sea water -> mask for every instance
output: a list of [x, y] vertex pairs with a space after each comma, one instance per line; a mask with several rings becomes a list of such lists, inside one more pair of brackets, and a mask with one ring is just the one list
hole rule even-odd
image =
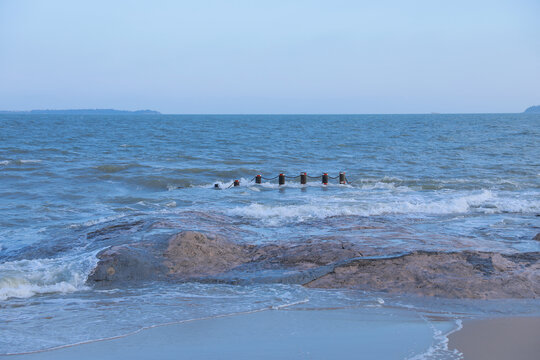
[[[101, 116], [0, 114], [0, 350], [0, 354], [39, 350], [106, 337], [113, 337], [155, 324], [251, 311], [308, 302], [313, 308], [352, 307], [368, 311], [372, 306], [407, 309], [419, 314], [435, 311], [440, 314], [471, 313], [535, 312], [538, 303], [517, 300], [501, 303], [457, 302], [397, 297], [362, 292], [310, 290], [300, 286], [271, 284], [247, 286], [151, 283], [136, 287], [100, 290], [88, 286], [85, 280], [97, 262], [96, 254], [108, 246], [155, 239], [188, 229], [217, 233], [239, 242], [259, 244], [277, 242], [297, 243], [338, 239], [359, 243], [373, 254], [390, 254], [419, 249], [448, 251], [469, 249], [509, 253], [540, 250], [540, 242], [532, 239], [540, 230], [540, 114], [406, 115], [129, 115]], [[309, 175], [308, 185], [300, 186], [298, 176], [303, 171]], [[338, 185], [338, 172], [345, 172], [349, 184]], [[287, 175], [285, 186], [279, 186], [275, 177], [281, 173]], [[327, 186], [321, 184], [321, 173], [328, 173], [331, 178]], [[264, 183], [255, 185], [254, 176], [261, 173]], [[240, 180], [240, 187], [230, 187], [235, 179]]]

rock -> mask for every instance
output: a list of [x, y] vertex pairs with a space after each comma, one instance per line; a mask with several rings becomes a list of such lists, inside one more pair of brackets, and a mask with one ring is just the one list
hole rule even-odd
[[169, 238], [167, 249], [164, 253], [165, 258], [164, 263], [168, 270], [168, 274], [186, 278], [200, 277], [222, 273], [248, 261], [248, 253], [245, 246], [241, 246], [217, 237], [205, 235], [201, 233], [190, 231], [186, 231]]
[[187, 230], [160, 242], [114, 246], [99, 253], [97, 266], [86, 282], [98, 286], [117, 286], [124, 283], [135, 284], [142, 281], [152, 280], [239, 284], [272, 283], [300, 284], [308, 287], [327, 288], [345, 288], [457, 298], [540, 298], [540, 252], [505, 254], [474, 251], [448, 252], [435, 252], [419, 251], [396, 255], [363, 257], [357, 245], [341, 241], [308, 242], [300, 244], [284, 244], [250, 245], [238, 244], [220, 237]]
[[145, 280], [153, 280], [163, 276], [166, 272], [166, 268], [160, 260], [144, 249], [139, 248], [132, 246], [123, 245], [121, 246], [114, 246], [105, 250], [100, 252], [97, 256], [99, 260], [96, 267], [89, 276], [87, 282], [90, 283], [99, 283], [100, 286], [106, 285]]
[[449, 253], [418, 251], [400, 256], [382, 258], [378, 257], [359, 259], [337, 264], [331, 272], [305, 285], [309, 287], [332, 288], [356, 288], [366, 290], [372, 290], [454, 298], [479, 298], [483, 299], [504, 298], [540, 298], [540, 252], [511, 255], [470, 251]]
[[121, 232], [135, 231], [141, 228], [145, 223], [141, 220], [130, 222], [124, 222], [116, 224], [106, 226], [93, 231], [87, 233], [87, 239], [91, 239], [93, 241], [101, 241], [109, 239], [114, 236]]
[[[338, 242], [307, 243], [292, 245], [275, 244], [258, 246], [237, 244], [220, 237], [192, 231], [185, 231], [170, 237], [164, 245], [148, 243], [114, 246], [99, 253], [97, 266], [87, 280], [89, 284], [100, 283], [99, 286], [112, 285], [121, 282], [167, 279], [177, 281], [201, 281], [210, 282], [215, 281], [237, 283], [244, 281], [251, 282], [278, 282], [299, 284], [310, 281], [330, 270], [321, 269], [321, 267], [340, 261], [361, 256], [361, 252], [351, 245]], [[312, 268], [311, 272], [300, 272]]]
[[532, 239], [535, 240], [540, 241], [540, 233], [536, 234], [536, 236]]
[[360, 250], [355, 248], [352, 244], [339, 242], [320, 242], [314, 243], [308, 242], [308, 243], [292, 245], [276, 244], [259, 246], [254, 248], [250, 253], [251, 263], [259, 263], [259, 267], [270, 268], [290, 268], [307, 269], [330, 264], [347, 259], [363, 256]]

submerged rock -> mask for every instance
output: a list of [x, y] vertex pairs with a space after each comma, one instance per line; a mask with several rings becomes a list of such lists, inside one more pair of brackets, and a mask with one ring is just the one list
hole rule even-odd
[[109, 239], [114, 236], [116, 236], [121, 232], [133, 232], [143, 227], [145, 221], [139, 220], [132, 222], [123, 222], [106, 226], [93, 231], [87, 233], [87, 239], [94, 241], [103, 241]]
[[331, 288], [354, 288], [366, 290], [405, 293], [456, 298], [540, 298], [540, 252], [510, 254], [470, 251], [448, 253], [419, 251], [399, 255], [376, 257], [363, 257], [356, 244], [335, 241], [294, 244], [248, 245], [235, 243], [219, 237], [190, 231], [176, 234], [163, 243], [115, 246], [98, 253], [99, 262], [86, 282], [99, 286], [117, 286], [121, 283], [154, 280], [177, 281], [190, 281], [237, 284], [268, 283], [302, 284], [308, 287]]

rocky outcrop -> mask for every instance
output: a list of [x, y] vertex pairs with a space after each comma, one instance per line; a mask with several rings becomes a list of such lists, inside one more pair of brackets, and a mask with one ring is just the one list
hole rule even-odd
[[154, 280], [163, 277], [166, 271], [166, 268], [160, 259], [155, 256], [150, 252], [143, 248], [139, 248], [134, 246], [123, 245], [121, 246], [114, 246], [99, 253], [98, 256], [99, 261], [96, 267], [88, 277], [87, 283], [102, 285], [116, 285], [127, 282], [134, 282], [148, 280]]
[[248, 247], [239, 245], [215, 236], [208, 236], [198, 232], [188, 231], [175, 235], [169, 239], [166, 251], [164, 253], [164, 264], [168, 270], [168, 274], [184, 278], [194, 278], [223, 273], [249, 261]]
[[259, 263], [259, 266], [265, 268], [286, 268], [309, 269], [334, 263], [344, 260], [362, 256], [362, 252], [352, 244], [341, 242], [329, 241], [327, 242], [308, 242], [301, 244], [288, 245], [280, 244], [274, 244], [255, 247], [250, 251], [250, 261], [253, 263]]
[[[139, 243], [128, 245], [114, 246], [100, 252], [97, 256], [99, 260], [97, 266], [90, 275], [87, 282], [99, 286], [115, 286], [117, 282], [133, 281], [131, 282], [162, 279], [188, 281], [200, 281], [241, 282], [241, 278], [246, 279], [256, 272], [275, 270], [294, 269], [298, 271], [315, 268], [362, 255], [353, 246], [335, 242], [309, 243], [298, 245], [289, 245], [277, 244], [256, 246], [247, 244], [237, 244], [220, 237], [192, 231], [185, 231], [170, 237], [165, 244], [157, 243]], [[300, 283], [300, 280], [280, 280], [278, 275], [272, 282], [289, 282]]]
[[235, 284], [262, 283], [289, 283], [321, 288], [353, 288], [366, 290], [405, 293], [456, 298], [540, 298], [540, 252], [505, 254], [472, 251], [454, 252], [430, 252], [420, 251], [397, 255], [363, 257], [357, 245], [339, 241], [260, 245], [238, 244], [216, 236], [189, 231], [176, 234], [163, 243], [143, 243], [111, 247], [98, 254], [99, 262], [86, 282], [96, 286], [117, 286], [122, 283], [152, 280], [213, 282]]
[[540, 241], [540, 233], [536, 234], [536, 236], [532, 239], [535, 240]]
[[455, 298], [480, 298], [484, 299], [503, 298], [540, 298], [540, 252], [508, 255], [493, 253], [466, 251], [452, 253], [432, 252], [415, 252], [393, 257], [377, 257], [351, 260], [335, 266], [331, 272], [305, 285], [309, 287], [332, 288], [352, 288], [399, 293], [412, 293], [422, 295]]

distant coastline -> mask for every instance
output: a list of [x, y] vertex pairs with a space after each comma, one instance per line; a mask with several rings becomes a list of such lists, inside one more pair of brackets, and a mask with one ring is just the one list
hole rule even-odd
[[0, 111], [0, 114], [40, 114], [63, 115], [159, 115], [160, 112], [152, 110], [142, 110], [130, 111], [126, 110], [106, 109], [67, 109], [61, 110], [41, 110], [19, 111]]
[[536, 105], [538, 106], [532, 106], [528, 108], [523, 112], [525, 113], [540, 113], [540, 105]]

